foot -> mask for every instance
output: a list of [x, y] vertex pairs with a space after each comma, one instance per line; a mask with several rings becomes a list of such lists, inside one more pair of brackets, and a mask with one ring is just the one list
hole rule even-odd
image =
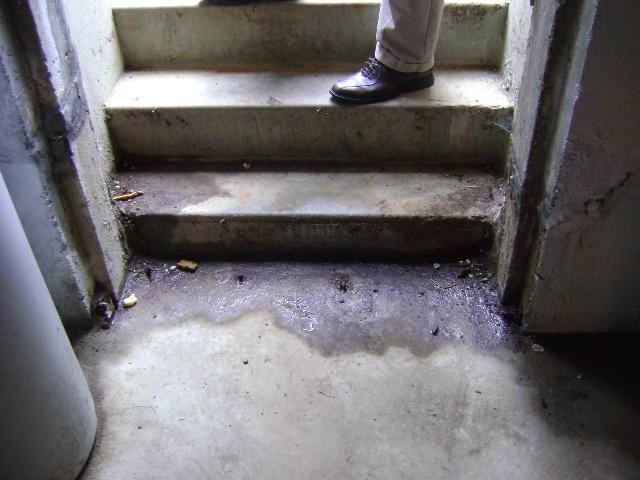
[[330, 93], [336, 101], [344, 103], [356, 103], [360, 104], [377, 102], [393, 98], [402, 93], [413, 91], [429, 87], [434, 84], [434, 77], [431, 69], [425, 72], [407, 73], [399, 72], [386, 66], [374, 58], [370, 58], [364, 66], [356, 73], [345, 80], [339, 81], [331, 88]]

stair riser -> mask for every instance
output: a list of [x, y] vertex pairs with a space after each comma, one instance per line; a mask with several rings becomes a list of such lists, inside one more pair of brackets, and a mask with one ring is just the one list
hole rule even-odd
[[[282, 66], [311, 63], [361, 62], [372, 55], [375, 45], [375, 32], [379, 7], [377, 3], [345, 4], [323, 4], [284, 2], [265, 2], [239, 6], [181, 7], [148, 9], [122, 8], [114, 10], [114, 18], [125, 62], [128, 68], [167, 67], [276, 64]], [[507, 5], [480, 5], [448, 4], [445, 9], [436, 55], [439, 65], [457, 65], [498, 67], [501, 62], [507, 13]]]
[[488, 221], [470, 219], [462, 220], [445, 219], [428, 222], [417, 220], [384, 220], [364, 222], [352, 221], [346, 223], [328, 220], [314, 221], [294, 218], [267, 220], [263, 219], [242, 221], [237, 219], [221, 223], [218, 217], [189, 218], [164, 215], [127, 216], [129, 245], [138, 253], [161, 257], [187, 257], [201, 259], [253, 259], [282, 258], [307, 260], [334, 259], [359, 259], [382, 260], [405, 259], [457, 259], [482, 253], [490, 246], [492, 235], [492, 226]]
[[509, 135], [499, 126], [506, 123], [511, 114], [509, 108], [346, 108], [318, 109], [310, 107], [284, 108], [247, 108], [217, 108], [154, 110], [112, 110], [110, 124], [115, 140], [125, 154], [141, 157], [209, 157], [217, 160], [240, 159], [314, 160], [349, 159], [354, 161], [397, 160], [414, 160], [431, 164], [453, 164], [502, 166], [505, 158]]

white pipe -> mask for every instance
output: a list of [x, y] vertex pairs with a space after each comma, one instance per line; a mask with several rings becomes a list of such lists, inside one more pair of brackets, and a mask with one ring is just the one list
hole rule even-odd
[[32, 480], [45, 479], [73, 479], [78, 475], [90, 454], [95, 437], [97, 424], [94, 404], [86, 381], [55, 308], [14, 207], [1, 174], [0, 175], [0, 407], [0, 478]]

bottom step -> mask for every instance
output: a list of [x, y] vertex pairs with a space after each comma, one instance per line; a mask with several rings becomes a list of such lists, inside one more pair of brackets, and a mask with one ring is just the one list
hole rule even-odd
[[122, 189], [142, 191], [142, 196], [118, 204], [126, 220], [129, 245], [139, 253], [157, 256], [186, 256], [198, 258], [258, 259], [262, 258], [321, 259], [336, 258], [367, 259], [455, 257], [480, 253], [490, 245], [493, 235], [493, 227], [503, 201], [502, 186], [494, 176], [476, 171], [412, 173], [336, 172], [148, 172], [121, 172], [116, 179]]

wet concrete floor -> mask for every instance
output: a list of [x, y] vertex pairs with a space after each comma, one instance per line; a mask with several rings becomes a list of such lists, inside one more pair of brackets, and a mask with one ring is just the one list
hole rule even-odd
[[368, 479], [508, 479], [521, 478], [640, 479], [640, 391], [638, 337], [544, 337], [533, 339], [519, 335], [500, 307], [490, 273], [473, 261], [434, 267], [373, 264], [269, 264], [207, 263], [193, 273], [170, 270], [170, 263], [140, 259], [134, 263], [124, 296], [135, 292], [139, 303], [129, 310], [119, 309], [111, 329], [76, 334], [73, 343], [93, 391], [100, 423], [96, 446], [82, 479], [274, 479], [289, 478]]

